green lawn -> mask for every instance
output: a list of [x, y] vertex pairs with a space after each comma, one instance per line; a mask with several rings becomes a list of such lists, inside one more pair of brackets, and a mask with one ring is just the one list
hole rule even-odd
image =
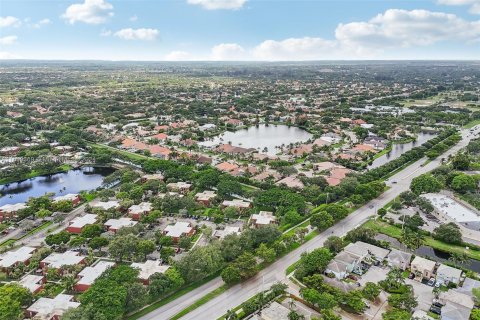
[[462, 127], [468, 129], [475, 127], [473, 126], [475, 126], [480, 124], [480, 119], [476, 119], [478, 120], [474, 120], [468, 123], [464, 126]]

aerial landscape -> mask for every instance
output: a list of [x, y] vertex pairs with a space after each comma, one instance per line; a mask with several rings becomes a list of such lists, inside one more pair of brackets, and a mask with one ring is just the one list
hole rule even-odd
[[154, 1], [74, 0], [70, 1], [0, 0], [0, 320], [32, 319], [43, 320], [234, 320], [241, 319], [264, 320], [480, 320], [480, 4], [479, 0], [385, 1], [176, 0]]

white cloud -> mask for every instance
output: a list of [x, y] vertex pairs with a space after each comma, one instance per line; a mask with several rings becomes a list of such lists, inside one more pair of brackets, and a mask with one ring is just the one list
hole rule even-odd
[[239, 45], [235, 43], [223, 43], [213, 47], [211, 50], [211, 60], [226, 60], [228, 61], [245, 59], [245, 52], [244, 48]]
[[21, 21], [17, 18], [12, 16], [7, 16], [3, 17], [0, 17], [0, 27], [17, 27], [21, 25]]
[[157, 29], [143, 28], [135, 29], [129, 28], [125, 28], [127, 29], [122, 29], [114, 33], [114, 35], [122, 39], [127, 40], [149, 40], [147, 41], [154, 40], [158, 36], [159, 32]]
[[15, 44], [18, 38], [19, 37], [15, 36], [11, 35], [13, 36], [9, 36], [1, 37], [0, 40], [0, 45], [10, 45]]
[[332, 51], [336, 50], [338, 44], [334, 41], [327, 40], [313, 37], [305, 37], [303, 38], [291, 38], [280, 41], [270, 40], [266, 40], [253, 49], [253, 55], [255, 59], [262, 60], [267, 60], [271, 61], [276, 60], [311, 60], [328, 59], [331, 57]]
[[164, 57], [165, 60], [170, 61], [186, 61], [191, 60], [193, 59], [190, 53], [185, 51], [172, 51]]
[[74, 24], [76, 22], [81, 22], [89, 24], [98, 24], [105, 23], [109, 17], [113, 16], [113, 5], [112, 5], [104, 0], [84, 0], [84, 3], [70, 5], [62, 16], [62, 18], [66, 19], [70, 24]]
[[438, 0], [437, 2], [440, 4], [456, 6], [470, 6], [469, 12], [473, 14], [480, 14], [480, 0]]
[[450, 40], [471, 42], [480, 39], [480, 21], [467, 21], [454, 15], [440, 12], [433, 12], [425, 10], [414, 10], [410, 11], [397, 9], [390, 9], [366, 22], [355, 22], [344, 24], [339, 24], [335, 31], [335, 35], [339, 44], [356, 51], [381, 50], [400, 47], [405, 48], [415, 46], [427, 46], [442, 41], [446, 41]]
[[188, 0], [186, 1], [190, 4], [197, 5], [199, 5], [208, 10], [216, 10], [221, 9], [234, 10], [239, 9], [248, 1], [246, 0]]
[[129, 20], [129, 21], [134, 22], [136, 22], [138, 19], [137, 15], [134, 15], [130, 17]]
[[41, 26], [47, 25], [51, 23], [51, 20], [46, 18], [44, 19], [43, 19], [32, 25], [32, 27], [37, 29], [43, 27]]

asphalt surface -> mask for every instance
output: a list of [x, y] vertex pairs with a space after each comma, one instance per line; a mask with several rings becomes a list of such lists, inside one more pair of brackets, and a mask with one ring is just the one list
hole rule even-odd
[[[455, 146], [450, 149], [437, 159], [426, 163], [426, 157], [410, 165], [390, 178], [386, 184], [391, 187], [379, 197], [353, 212], [346, 218], [296, 249], [261, 271], [254, 277], [240, 284], [233, 286], [220, 295], [181, 318], [185, 320], [213, 320], [219, 318], [228, 310], [236, 307], [257, 293], [268, 288], [274, 283], [279, 281], [286, 282], [286, 268], [300, 259], [301, 254], [323, 246], [324, 241], [331, 235], [343, 236], [349, 231], [361, 225], [379, 209], [392, 200], [402, 192], [408, 190], [412, 179], [441, 165], [441, 159], [454, 154], [466, 145], [475, 135], [468, 130], [462, 130], [462, 140]], [[187, 307], [206, 294], [221, 286], [223, 282], [221, 278], [217, 278], [188, 293], [140, 318], [144, 320], [151, 319], [169, 319], [182, 310]], [[480, 131], [480, 126], [475, 126], [475, 132], [477, 136]]]

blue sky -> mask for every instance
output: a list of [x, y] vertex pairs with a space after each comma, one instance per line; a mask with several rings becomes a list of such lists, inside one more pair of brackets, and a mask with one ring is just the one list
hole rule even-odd
[[0, 58], [51, 59], [160, 60], [281, 60], [384, 59], [480, 59], [480, 0], [434, 0], [430, 1], [412, 0], [407, 1], [379, 0], [308, 0], [103, 0], [2, 0], [0, 6]]

